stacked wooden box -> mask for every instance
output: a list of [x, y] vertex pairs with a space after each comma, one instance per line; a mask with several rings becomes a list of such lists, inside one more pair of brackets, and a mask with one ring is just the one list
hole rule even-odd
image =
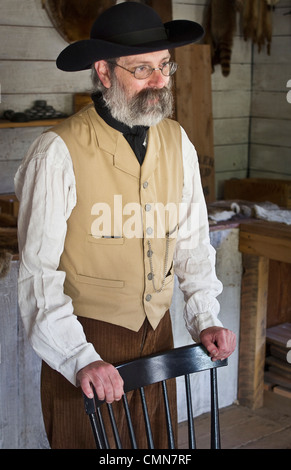
[[266, 332], [266, 345], [265, 378], [265, 387], [279, 394], [287, 397], [291, 399], [291, 323], [285, 323], [268, 328]]
[[280, 180], [261, 178], [248, 178], [244, 179], [233, 179], [225, 181], [224, 190], [224, 199], [235, 199], [246, 200], [256, 202], [264, 202], [268, 201], [288, 209], [291, 209], [291, 181], [285, 180]]

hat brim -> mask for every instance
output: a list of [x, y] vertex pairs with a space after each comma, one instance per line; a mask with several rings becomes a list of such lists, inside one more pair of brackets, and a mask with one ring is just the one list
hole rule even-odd
[[99, 39], [90, 39], [78, 41], [67, 46], [59, 55], [56, 62], [57, 66], [60, 70], [73, 72], [90, 69], [93, 63], [102, 60], [119, 57], [142, 54], [157, 51], [176, 48], [197, 42], [203, 37], [204, 33], [203, 27], [199, 24], [195, 22], [186, 20], [174, 20], [164, 24], [167, 31], [167, 39], [153, 41], [142, 44], [137, 44], [133, 46], [119, 44]]

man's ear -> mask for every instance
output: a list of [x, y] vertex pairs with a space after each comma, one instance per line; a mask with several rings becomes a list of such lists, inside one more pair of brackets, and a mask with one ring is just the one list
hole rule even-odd
[[106, 88], [110, 88], [111, 86], [111, 82], [109, 68], [107, 63], [105, 60], [101, 60], [97, 62], [95, 62], [94, 66], [97, 73], [102, 83]]

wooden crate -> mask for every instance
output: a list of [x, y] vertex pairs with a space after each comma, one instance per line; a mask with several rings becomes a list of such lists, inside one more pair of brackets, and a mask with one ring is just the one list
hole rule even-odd
[[263, 202], [268, 201], [289, 209], [291, 209], [291, 181], [285, 180], [264, 179], [258, 178], [248, 178], [244, 179], [233, 179], [225, 181], [224, 190], [224, 199], [233, 199], [246, 200], [256, 202]]

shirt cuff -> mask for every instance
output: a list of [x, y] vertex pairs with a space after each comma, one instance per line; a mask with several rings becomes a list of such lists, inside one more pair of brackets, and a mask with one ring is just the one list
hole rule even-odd
[[102, 359], [96, 351], [91, 343], [87, 343], [86, 345], [78, 354], [67, 360], [60, 366], [59, 371], [67, 380], [75, 386], [80, 385], [77, 383], [76, 376], [79, 370], [80, 370], [86, 366], [91, 363]]
[[223, 327], [223, 325], [216, 315], [210, 312], [206, 312], [197, 314], [195, 314], [190, 320], [185, 310], [185, 317], [186, 327], [190, 334], [192, 338], [195, 342], [200, 342], [200, 334], [204, 329], [215, 326]]

